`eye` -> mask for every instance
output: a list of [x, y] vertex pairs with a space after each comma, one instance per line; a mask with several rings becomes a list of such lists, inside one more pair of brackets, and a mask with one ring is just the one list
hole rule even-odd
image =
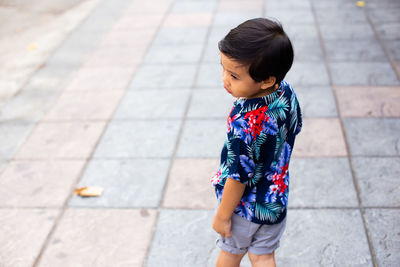
[[235, 76], [236, 75], [231, 74], [231, 77], [236, 80], [239, 78]]

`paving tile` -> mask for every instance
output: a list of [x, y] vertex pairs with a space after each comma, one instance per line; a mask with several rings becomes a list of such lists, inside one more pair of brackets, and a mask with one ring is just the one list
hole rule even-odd
[[144, 58], [143, 62], [152, 64], [157, 63], [169, 64], [184, 63], [197, 63], [200, 59], [202, 48], [203, 46], [200, 44], [192, 44], [188, 45], [170, 45], [166, 46], [162, 45], [152, 45]]
[[400, 4], [398, 1], [394, 0], [370, 0], [367, 7], [372, 9], [375, 8], [385, 8], [389, 9], [396, 8], [400, 8]]
[[130, 46], [125, 46], [115, 47], [111, 49], [109, 46], [100, 47], [92, 53], [84, 64], [83, 67], [95, 68], [99, 67], [100, 68], [112, 67], [123, 68], [133, 68], [137, 66], [142, 60], [145, 53], [147, 49], [147, 45], [135, 45], [134, 49]]
[[328, 60], [333, 62], [340, 61], [350, 61], [363, 62], [367, 61], [376, 62], [386, 62], [387, 59], [381, 46], [379, 42], [375, 38], [367, 41], [363, 40], [352, 40], [344, 42], [341, 40], [325, 40], [325, 46]]
[[277, 251], [276, 256], [277, 266], [297, 266], [301, 267], [312, 266], [371, 266], [372, 262], [360, 212], [357, 210], [325, 210], [289, 210], [286, 230], [280, 242], [281, 246]]
[[[103, 209], [99, 210], [93, 209], [68, 209], [65, 213], [50, 241], [42, 257], [38, 266], [86, 266], [89, 261], [91, 266], [142, 266], [145, 258], [147, 248], [150, 242], [152, 229], [156, 218], [156, 212], [152, 210], [111, 210]], [[112, 234], [109, 233], [112, 228]]]
[[217, 47], [218, 42], [225, 36], [228, 34], [231, 29], [237, 26], [238, 25], [227, 25], [215, 26], [215, 25], [211, 27], [210, 30], [208, 38], [208, 43], [214, 43]]
[[294, 157], [336, 157], [347, 156], [346, 148], [340, 123], [338, 119], [334, 118], [303, 118], [303, 125], [301, 133], [297, 137], [293, 153]]
[[120, 104], [114, 116], [115, 119], [141, 119], [150, 118], [154, 119], [161, 118], [183, 118], [189, 96], [190, 91], [182, 89], [172, 90], [167, 89], [162, 91], [162, 95], [159, 90], [158, 90], [147, 89], [149, 90], [143, 91], [131, 90], [127, 92]]
[[299, 86], [310, 86], [314, 85], [327, 86], [329, 85], [329, 79], [326, 67], [323, 62], [294, 62], [294, 63], [291, 69], [287, 74], [285, 79], [292, 85], [296, 87]]
[[214, 18], [213, 25], [218, 26], [228, 26], [232, 28], [236, 27], [237, 26], [247, 20], [262, 16], [262, 9], [260, 9], [256, 11], [236, 11], [238, 12], [230, 11], [221, 11], [217, 12]]
[[196, 13], [193, 12], [188, 14], [176, 13], [170, 13], [165, 19], [163, 25], [164, 27], [173, 28], [197, 27], [207, 27], [211, 25], [212, 19], [212, 12]]
[[187, 89], [192, 86], [198, 64], [186, 64], [174, 65], [164, 64], [142, 65], [138, 69], [135, 74], [130, 85], [129, 84], [129, 89], [133, 89], [137, 90], [149, 88], [160, 89], [168, 89], [183, 88]]
[[233, 103], [235, 99], [223, 89], [204, 89], [194, 90], [193, 92], [189, 110], [187, 116], [189, 118], [204, 118], [202, 119], [211, 118], [219, 118], [226, 119], [233, 106]]
[[269, 7], [271, 8], [266, 8], [266, 15], [269, 17], [275, 18], [284, 25], [293, 24], [310, 24], [314, 25], [314, 17], [312, 11], [312, 9], [298, 8], [292, 8], [284, 9], [280, 7]]
[[211, 63], [215, 63], [215, 64], [220, 62], [220, 52], [218, 46], [218, 41], [210, 41], [205, 45], [205, 49], [204, 54], [202, 58], [202, 62]]
[[58, 214], [58, 210], [48, 209], [0, 209], [0, 237], [2, 241], [0, 245], [1, 265], [6, 266], [20, 267], [27, 266], [32, 266], [41, 249], [52, 226], [53, 225]]
[[19, 120], [30, 121], [35, 122], [41, 119], [45, 113], [49, 110], [53, 103], [57, 99], [59, 92], [51, 90], [43, 89], [45, 90], [26, 90], [22, 91], [12, 99], [7, 102], [0, 110], [0, 121], [6, 121]]
[[219, 159], [215, 158], [216, 159], [175, 159], [172, 166], [169, 176], [169, 178], [163, 202], [163, 207], [174, 208], [208, 209], [216, 209], [217, 202], [214, 189], [210, 182], [210, 178], [218, 171]]
[[1, 141], [0, 158], [5, 159], [9, 159], [13, 157], [15, 153], [24, 142], [34, 127], [34, 122], [29, 122], [18, 121], [16, 122], [4, 122], [0, 123], [0, 139]]
[[116, 90], [112, 91], [65, 91], [56, 102], [52, 108], [47, 114], [44, 119], [44, 121], [71, 120], [108, 120], [111, 116], [123, 95], [124, 91], [120, 90]]
[[[332, 90], [330, 86], [299, 86], [294, 88], [300, 104], [303, 117], [337, 117], [337, 111], [334, 96]], [[318, 99], [318, 101], [314, 100]]]
[[177, 157], [189, 157], [193, 158], [206, 157], [210, 157], [214, 158], [220, 156], [221, 151], [224, 143], [225, 138], [226, 126], [226, 120], [219, 119], [217, 120], [186, 120], [181, 138], [179, 144], [177, 152]]
[[400, 22], [390, 22], [388, 23], [380, 23], [376, 25], [377, 31], [378, 33], [382, 39], [399, 40], [400, 25]]
[[357, 178], [361, 192], [361, 199], [364, 206], [371, 207], [400, 207], [400, 196], [396, 189], [400, 187], [400, 182], [398, 178], [400, 175], [400, 158], [353, 157], [353, 163], [355, 175]]
[[239, 0], [228, 1], [227, 0], [223, 1], [219, 1], [217, 8], [218, 11], [226, 12], [235, 11], [258, 11], [262, 9], [263, 7], [263, 0], [254, 0], [250, 2], [248, 1], [244, 2]]
[[398, 104], [400, 100], [400, 87], [371, 87], [363, 86], [365, 87], [351, 86], [335, 86], [334, 88], [337, 96], [339, 105], [341, 112], [341, 116], [346, 117], [400, 117], [400, 108]]
[[391, 58], [398, 61], [399, 59], [400, 61], [400, 45], [398, 40], [384, 40], [384, 44]]
[[333, 84], [338, 85], [400, 85], [399, 81], [392, 67], [389, 62], [334, 62], [330, 64], [332, 76]]
[[319, 39], [317, 31], [316, 26], [311, 24], [289, 24], [287, 25], [283, 25], [283, 28], [292, 42], [299, 41], [314, 43], [319, 43]]
[[330, 39], [337, 40], [343, 40], [347, 41], [352, 40], [361, 40], [365, 39], [369, 40], [375, 38], [375, 35], [370, 25], [363, 23], [341, 24], [337, 24], [327, 23], [325, 24], [320, 24], [320, 28], [322, 35], [323, 39], [330, 40]]
[[110, 49], [114, 49], [115, 47], [119, 47], [130, 46], [133, 51], [136, 47], [140, 48], [149, 44], [152, 40], [156, 32], [156, 28], [152, 29], [150, 28], [148, 29], [134, 29], [114, 30], [110, 31], [101, 41], [98, 47], [110, 47]]
[[126, 68], [106, 67], [102, 68], [98, 67], [92, 68], [81, 68], [72, 76], [71, 81], [65, 89], [65, 91], [69, 91], [96, 90], [96, 91], [103, 90], [108, 90], [112, 91], [117, 90], [121, 90], [125, 89], [135, 69], [130, 68]]
[[0, 177], [0, 202], [2, 207], [62, 207], [65, 201], [71, 192], [72, 185], [75, 183], [85, 162], [81, 160], [75, 161], [13, 161], [9, 162]]
[[137, 14], [129, 16], [124, 16], [119, 18], [119, 20], [114, 23], [111, 30], [129, 30], [138, 29], [149, 30], [153, 30], [157, 29], [163, 18], [163, 14], [153, 14], [150, 13], [146, 14]]
[[11, 81], [6, 81], [2, 79], [0, 81], [0, 106], [1, 106], [5, 103], [11, 98], [19, 91], [19, 87], [15, 82]]
[[168, 174], [169, 160], [164, 160], [160, 159], [156, 160], [148, 160], [138, 159], [136, 160], [92, 160], [89, 164], [81, 180], [78, 185], [78, 187], [94, 185], [104, 187], [104, 192], [100, 197], [92, 198], [85, 198], [74, 196], [69, 203], [69, 207], [84, 207], [117, 208], [148, 207], [158, 207], [162, 194], [165, 182]]
[[296, 158], [291, 161], [290, 170], [290, 185], [289, 208], [300, 208], [343, 207], [351, 207], [358, 208], [358, 203], [355, 188], [353, 183], [351, 170], [347, 158]]
[[382, 210], [376, 209], [367, 209], [366, 211], [367, 223], [376, 255], [378, 266], [397, 266], [400, 261], [400, 255], [398, 252], [400, 249], [400, 238], [398, 228], [398, 223], [400, 220], [400, 211], [397, 209], [386, 209]]
[[88, 158], [103, 130], [105, 123], [103, 122], [67, 122], [63, 123], [41, 123], [37, 125], [30, 136], [26, 141], [24, 145], [20, 148], [15, 157], [19, 159], [46, 159], [66, 158], [83, 159]]
[[283, 1], [279, 0], [265, 0], [265, 7], [268, 11], [269, 8], [281, 8], [286, 9], [290, 8], [303, 9], [311, 9], [311, 1], [309, 0], [304, 0], [300, 1], [296, 0], [287, 0]]
[[152, 44], [157, 45], [171, 45], [171, 44], [175, 45], [198, 44], [202, 44], [205, 40], [208, 29], [207, 27], [186, 27], [184, 28], [161, 28], [158, 32]]
[[202, 63], [199, 68], [199, 72], [195, 83], [195, 87], [208, 87], [223, 88], [222, 75], [222, 68], [220, 64], [218, 63]]
[[158, 157], [162, 158], [171, 156], [175, 145], [181, 123], [181, 120], [153, 120], [117, 121], [113, 120], [109, 125], [98, 146], [94, 156], [96, 158], [116, 158], [139, 157]]
[[165, 14], [171, 4], [172, 0], [155, 0], [157, 1], [152, 0], [154, 1], [135, 1], [131, 4], [127, 10], [127, 13], [131, 15], [142, 14]]
[[189, 13], [208, 12], [212, 12], [214, 9], [216, 5], [216, 1], [215, 0], [211, 0], [209, 1], [175, 1], [173, 4], [171, 10], [170, 8], [170, 13], [185, 13], [183, 14]]
[[[211, 227], [214, 211], [180, 210], [161, 210], [157, 227], [148, 257], [146, 267], [161, 266], [206, 266], [208, 267], [215, 266], [216, 259], [215, 255], [220, 252], [215, 243], [217, 235]], [[192, 243], [195, 246], [187, 246]]]
[[344, 124], [347, 136], [350, 147], [350, 151], [353, 156], [396, 156], [400, 155], [400, 141], [399, 137], [400, 125], [400, 119], [388, 118], [344, 118]]
[[378, 7], [372, 8], [368, 8], [368, 14], [372, 21], [375, 25], [382, 23], [391, 22], [400, 22], [400, 16], [398, 15], [400, 12], [400, 5], [399, 7], [385, 8], [376, 8]]
[[317, 8], [316, 11], [317, 18], [319, 23], [324, 24], [338, 24], [347, 25], [357, 23], [363, 23], [367, 24], [369, 23], [363, 9], [358, 7], [354, 4], [355, 5], [344, 8], [337, 8], [339, 9], [331, 8]]
[[294, 61], [303, 61], [307, 62], [312, 61], [323, 62], [324, 60], [320, 42], [315, 42], [314, 40], [308, 41], [298, 40], [292, 41], [292, 43], [294, 51]]

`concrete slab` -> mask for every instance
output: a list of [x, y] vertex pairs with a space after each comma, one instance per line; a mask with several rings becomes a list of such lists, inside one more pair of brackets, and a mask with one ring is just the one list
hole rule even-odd
[[44, 118], [43, 121], [60, 121], [68, 120], [72, 121], [87, 120], [108, 120], [112, 115], [123, 95], [124, 91], [120, 90], [115, 90], [113, 91], [66, 91], [60, 96], [51, 109]]
[[212, 12], [204, 12], [198, 13], [193, 12], [189, 14], [175, 13], [168, 14], [163, 23], [163, 27], [172, 28], [176, 28], [197, 27], [207, 27], [211, 25], [212, 19]]
[[313, 40], [295, 40], [291, 42], [294, 50], [294, 61], [299, 62], [307, 62], [311, 61], [322, 62], [324, 61], [324, 59], [321, 47], [320, 42], [316, 42]]
[[[330, 86], [299, 86], [294, 88], [300, 104], [302, 112], [303, 117], [337, 117], [337, 111], [334, 96], [332, 90]], [[314, 100], [318, 99], [318, 101]]]
[[381, 23], [390, 22], [400, 22], [400, 18], [398, 15], [400, 11], [400, 5], [397, 7], [386, 8], [380, 7], [370, 7], [370, 5], [368, 5], [367, 11], [369, 16], [374, 24], [376, 25]]
[[231, 1], [226, 0], [222, 0], [218, 2], [217, 11], [220, 12], [230, 12], [235, 11], [233, 12], [241, 11], [243, 12], [252, 11], [256, 12], [262, 9], [264, 5], [263, 0], [252, 0], [250, 5], [248, 2], [239, 1], [237, 0]]
[[178, 133], [181, 124], [181, 120], [153, 120], [149, 121], [145, 120], [123, 121], [117, 121], [113, 120], [109, 125], [100, 142], [94, 155], [95, 158], [129, 158], [133, 157], [152, 158], [162, 158], [171, 156], [175, 146]]
[[399, 61], [400, 59], [400, 45], [398, 41], [399, 40], [384, 40], [384, 44], [391, 58], [397, 61]]
[[190, 91], [183, 89], [173, 90], [165, 89], [161, 94], [159, 90], [147, 89], [149, 90], [143, 91], [131, 90], [127, 91], [118, 108], [114, 116], [115, 119], [148, 119], [173, 118], [178, 119], [183, 118], [189, 96]]
[[320, 24], [320, 28], [323, 39], [328, 40], [343, 40], [347, 41], [352, 40], [361, 40], [365, 39], [369, 40], [375, 38], [375, 35], [370, 25], [363, 23], [355, 23], [343, 25], [344, 24], [337, 24], [327, 23], [325, 24]]
[[400, 131], [400, 119], [384, 118], [344, 118], [344, 124], [348, 140], [350, 147], [350, 151], [353, 156], [400, 156], [400, 144], [398, 132]]
[[114, 47], [106, 46], [100, 47], [93, 52], [88, 58], [86, 62], [84, 63], [84, 67], [94, 68], [98, 67], [103, 68], [109, 67], [126, 68], [134, 68], [138, 66], [142, 59], [147, 49], [146, 45], [135, 45], [133, 50], [133, 48], [129, 46]]
[[151, 46], [147, 52], [146, 56], [144, 58], [143, 62], [149, 64], [160, 63], [167, 64], [190, 63], [197, 63], [200, 59], [202, 49], [202, 45], [196, 44], [186, 45], [170, 45], [166, 46], [162, 45], [155, 45]]
[[216, 13], [213, 21], [213, 25], [216, 26], [227, 26], [233, 28], [237, 26], [245, 21], [253, 18], [260, 17], [264, 14], [262, 14], [262, 9], [260, 9], [256, 11], [220, 11]]
[[178, 147], [177, 153], [177, 157], [187, 157], [196, 158], [209, 157], [214, 158], [219, 156], [221, 152], [224, 142], [225, 138], [226, 126], [226, 120], [195, 120], [186, 120], [185, 123]]
[[216, 209], [217, 202], [213, 187], [210, 181], [211, 177], [218, 171], [219, 159], [215, 158], [216, 159], [175, 159], [172, 165], [168, 181], [162, 206], [167, 208], [212, 209]]
[[[329, 61], [334, 62], [346, 61], [365, 62], [386, 62], [387, 60], [383, 50], [379, 42], [375, 39], [367, 40], [353, 40], [344, 42], [341, 40], [326, 40], [325, 43], [326, 53]], [[368, 45], [365, 44], [368, 43]]]
[[[104, 209], [100, 210], [92, 209], [68, 209], [64, 215], [49, 243], [44, 253], [38, 266], [86, 266], [89, 261], [91, 265], [100, 266], [112, 266], [117, 265], [142, 266], [145, 256], [146, 251], [151, 239], [151, 233], [156, 217], [156, 212], [152, 210], [112, 210]], [[112, 229], [112, 235], [110, 235], [110, 229]]]
[[23, 208], [30, 207], [35, 207], [39, 208], [46, 207], [61, 208], [64, 204], [65, 200], [69, 197], [73, 185], [80, 174], [85, 162], [80, 159], [75, 161], [13, 161], [9, 162], [0, 177], [0, 202], [2, 207], [19, 207]]
[[187, 116], [189, 118], [203, 118], [201, 119], [213, 118], [226, 119], [233, 106], [233, 103], [235, 99], [222, 88], [220, 89], [202, 89], [194, 90], [192, 94], [192, 98]]
[[208, 41], [204, 49], [205, 49], [204, 54], [202, 60], [202, 62], [209, 63], [214, 63], [219, 64], [220, 62], [220, 52], [218, 46], [218, 41]]
[[398, 104], [400, 100], [400, 87], [382, 87], [366, 86], [362, 87], [356, 86], [335, 86], [334, 89], [338, 98], [338, 101], [341, 112], [341, 116], [346, 117], [400, 117], [400, 108]]
[[[353, 160], [354, 171], [360, 187], [361, 194], [361, 199], [364, 206], [371, 207], [400, 207], [400, 197], [395, 188], [400, 188], [400, 182], [398, 178], [400, 175], [400, 158], [389, 158], [381, 157], [383, 158], [371, 157], [354, 157]], [[382, 197], [383, 194], [386, 197]]]
[[102, 133], [105, 125], [104, 122], [58, 122], [54, 123], [42, 123], [38, 124], [24, 144], [19, 150], [15, 157], [19, 159], [85, 159], [89, 157], [96, 144], [98, 139]]
[[372, 262], [361, 217], [359, 210], [327, 210], [319, 209], [317, 210], [289, 210], [286, 231], [281, 240], [281, 247], [277, 250], [276, 257], [277, 265], [282, 266], [331, 266], [335, 265], [342, 266], [348, 265], [355, 266], [371, 266]]
[[265, 0], [265, 7], [268, 11], [269, 8], [282, 8], [287, 9], [287, 8], [306, 9], [310, 9], [311, 7], [311, 1], [309, 0], [304, 0], [300, 1], [294, 0], [288, 0], [284, 1], [276, 0]]
[[355, 4], [351, 6], [350, 5], [345, 8], [316, 8], [316, 13], [319, 24], [340, 24], [344, 25], [355, 24], [359, 23], [368, 24], [368, 21], [363, 8], [357, 7]]
[[217, 0], [210, 0], [206, 1], [175, 1], [173, 4], [171, 10], [170, 8], [170, 13], [187, 13], [208, 12], [212, 12], [214, 9], [216, 5]]
[[398, 40], [399, 38], [400, 26], [400, 22], [390, 22], [386, 23], [380, 23], [376, 25], [377, 30], [379, 35], [380, 35], [380, 38], [387, 40]]
[[340, 157], [347, 156], [346, 146], [345, 145], [342, 128], [338, 119], [334, 118], [304, 118], [302, 131], [297, 137], [293, 153], [294, 157]]
[[169, 160], [158, 159], [146, 160], [139, 159], [135, 160], [92, 160], [89, 164], [82, 178], [77, 186], [79, 187], [86, 186], [100, 186], [104, 188], [104, 192], [100, 197], [90, 198], [84, 198], [77, 196], [73, 196], [69, 203], [69, 207], [88, 207], [111, 208], [158, 207], [160, 202], [165, 182], [168, 174]]
[[294, 63], [291, 69], [287, 74], [285, 78], [290, 84], [296, 87], [299, 86], [310, 86], [314, 85], [327, 86], [329, 85], [329, 79], [326, 67], [323, 62], [294, 62]]
[[330, 64], [331, 69], [333, 84], [336, 85], [369, 85], [373, 86], [378, 85], [399, 85], [400, 83], [390, 63], [386, 62], [335, 62]]
[[155, 64], [141, 65], [137, 70], [129, 86], [129, 90], [140, 90], [149, 88], [158, 89], [170, 89], [183, 88], [187, 89], [192, 86], [196, 71], [197, 66], [193, 63], [194, 64], [181, 64], [177, 65], [159, 64]]
[[309, 24], [314, 25], [314, 17], [311, 9], [301, 8], [289, 8], [285, 9], [281, 7], [269, 7], [271, 8], [266, 8], [266, 16], [269, 17], [275, 18], [279, 21], [284, 25], [295, 24]]
[[176, 45], [197, 44], [201, 44], [205, 41], [207, 32], [209, 27], [195, 27], [173, 28], [166, 28], [162, 27], [158, 32], [152, 43], [152, 44], [157, 45]]
[[283, 25], [283, 28], [292, 42], [297, 41], [319, 43], [319, 39], [317, 31], [316, 26], [311, 24], [291, 24], [287, 25]]
[[366, 214], [368, 227], [370, 230], [371, 237], [374, 248], [379, 266], [396, 266], [400, 261], [400, 256], [398, 252], [400, 248], [400, 239], [398, 229], [398, 223], [397, 223], [400, 219], [400, 211], [397, 209], [367, 209]]
[[[182, 210], [162, 210], [159, 217], [157, 227], [151, 247], [147, 258], [146, 267], [161, 266], [215, 266], [216, 259], [216, 255], [219, 251], [215, 244], [217, 235], [211, 227], [214, 211]], [[187, 244], [196, 244], [196, 248], [192, 247]]]
[[347, 158], [296, 158], [291, 161], [290, 170], [290, 179], [289, 208], [313, 208], [340, 207], [347, 208], [349, 207], [358, 208], [358, 202], [350, 168]]
[[32, 266], [42, 247], [47, 237], [48, 233], [52, 227], [59, 212], [58, 210], [54, 209], [0, 209], [0, 236], [2, 241], [0, 247], [1, 264], [4, 266], [13, 266], [17, 267]]
[[218, 63], [202, 63], [199, 68], [199, 72], [195, 83], [195, 87], [208, 87], [223, 88], [222, 75], [222, 68], [220, 64]]
[[19, 149], [21, 145], [23, 145], [26, 139], [29, 135], [34, 127], [34, 123], [30, 122], [16, 121], [11, 122], [6, 122], [0, 123], [0, 135], [1, 145], [0, 154], [0, 158], [6, 159], [10, 159], [14, 156], [15, 152]]

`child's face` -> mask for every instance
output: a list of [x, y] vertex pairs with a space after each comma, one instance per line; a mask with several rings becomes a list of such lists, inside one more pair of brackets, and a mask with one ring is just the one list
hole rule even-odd
[[249, 68], [248, 66], [244, 66], [223, 54], [224, 53], [220, 53], [221, 59], [221, 64], [223, 68], [222, 76], [223, 78], [224, 87], [228, 93], [235, 97], [248, 98], [253, 98], [267, 95], [272, 92], [267, 89], [273, 85], [275, 81], [271, 84], [265, 81], [259, 82], [255, 82], [251, 77], [248, 70]]

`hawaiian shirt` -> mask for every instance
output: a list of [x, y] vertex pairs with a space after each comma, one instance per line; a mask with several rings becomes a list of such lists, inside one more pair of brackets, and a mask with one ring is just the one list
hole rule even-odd
[[273, 93], [267, 96], [249, 99], [237, 99], [227, 119], [227, 130], [226, 139], [222, 150], [219, 171], [211, 178], [219, 203], [221, 200], [225, 183], [229, 177], [246, 185], [244, 194], [234, 213], [252, 222], [259, 224], [276, 224], [281, 222], [286, 216], [289, 188], [289, 163], [296, 135], [300, 132], [302, 125], [302, 119], [300, 107], [296, 95], [288, 82], [282, 81], [279, 88]]

